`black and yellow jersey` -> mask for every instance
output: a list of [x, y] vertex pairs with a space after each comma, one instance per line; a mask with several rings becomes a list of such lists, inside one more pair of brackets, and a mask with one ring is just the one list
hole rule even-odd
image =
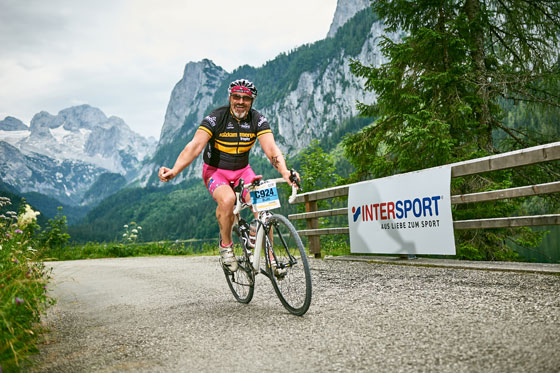
[[249, 113], [245, 119], [239, 121], [231, 114], [229, 105], [218, 108], [213, 111], [201, 121], [199, 129], [208, 133], [211, 137], [209, 140], [203, 155], [203, 159], [206, 164], [222, 169], [231, 170], [237, 170], [247, 166], [250, 150], [259, 136], [271, 132], [270, 126], [266, 118], [256, 110], [251, 109]]

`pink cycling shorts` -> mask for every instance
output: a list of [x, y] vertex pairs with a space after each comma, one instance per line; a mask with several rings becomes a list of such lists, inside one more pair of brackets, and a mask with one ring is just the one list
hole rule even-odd
[[244, 168], [237, 170], [229, 170], [221, 169], [208, 165], [204, 163], [203, 168], [203, 179], [206, 186], [211, 195], [213, 196], [215, 189], [222, 185], [231, 185], [236, 186], [242, 177], [244, 180], [245, 184], [249, 184], [255, 179], [256, 175], [249, 165]]

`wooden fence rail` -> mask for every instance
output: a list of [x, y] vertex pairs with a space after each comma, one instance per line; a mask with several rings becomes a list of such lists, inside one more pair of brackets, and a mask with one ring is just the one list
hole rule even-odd
[[[560, 160], [560, 142], [548, 144], [481, 158], [451, 164], [451, 178], [519, 167], [551, 161]], [[318, 210], [316, 201], [347, 196], [350, 184], [331, 188], [299, 194], [293, 203], [305, 203], [305, 213], [292, 214], [288, 216], [292, 220], [306, 219], [307, 229], [298, 231], [301, 236], [308, 236], [310, 252], [316, 256], [321, 256], [319, 236], [330, 234], [349, 234], [349, 227], [319, 228], [319, 218], [336, 216], [347, 215], [347, 207], [327, 210]], [[451, 204], [457, 204], [472, 203], [556, 193], [560, 192], [560, 180], [548, 183], [476, 193], [451, 196]], [[560, 225], [560, 214], [552, 214], [548, 215], [511, 217], [454, 221], [454, 229], [476, 229], [552, 225]]]

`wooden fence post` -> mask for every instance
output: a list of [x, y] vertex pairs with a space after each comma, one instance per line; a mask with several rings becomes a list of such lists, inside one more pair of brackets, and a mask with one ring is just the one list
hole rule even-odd
[[[309, 248], [310, 254], [313, 254], [315, 258], [321, 258], [320, 236], [316, 235], [308, 236], [309, 244]], [[306, 218], [307, 229], [319, 229], [319, 222], [318, 218]], [[306, 201], [305, 208], [306, 212], [313, 212], [317, 211], [317, 201]]]

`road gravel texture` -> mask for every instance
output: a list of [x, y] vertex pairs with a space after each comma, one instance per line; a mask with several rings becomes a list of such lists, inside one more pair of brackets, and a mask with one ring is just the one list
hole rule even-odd
[[50, 293], [58, 300], [43, 320], [49, 330], [30, 370], [40, 372], [266, 372], [552, 372], [560, 372], [560, 279], [557, 275], [391, 265], [387, 264], [311, 259], [313, 294], [311, 309], [302, 317], [293, 316], [283, 309], [267, 277], [258, 275], [254, 299], [247, 305], [237, 303], [230, 292], [216, 257], [148, 257], [73, 261], [46, 263], [54, 269]]

